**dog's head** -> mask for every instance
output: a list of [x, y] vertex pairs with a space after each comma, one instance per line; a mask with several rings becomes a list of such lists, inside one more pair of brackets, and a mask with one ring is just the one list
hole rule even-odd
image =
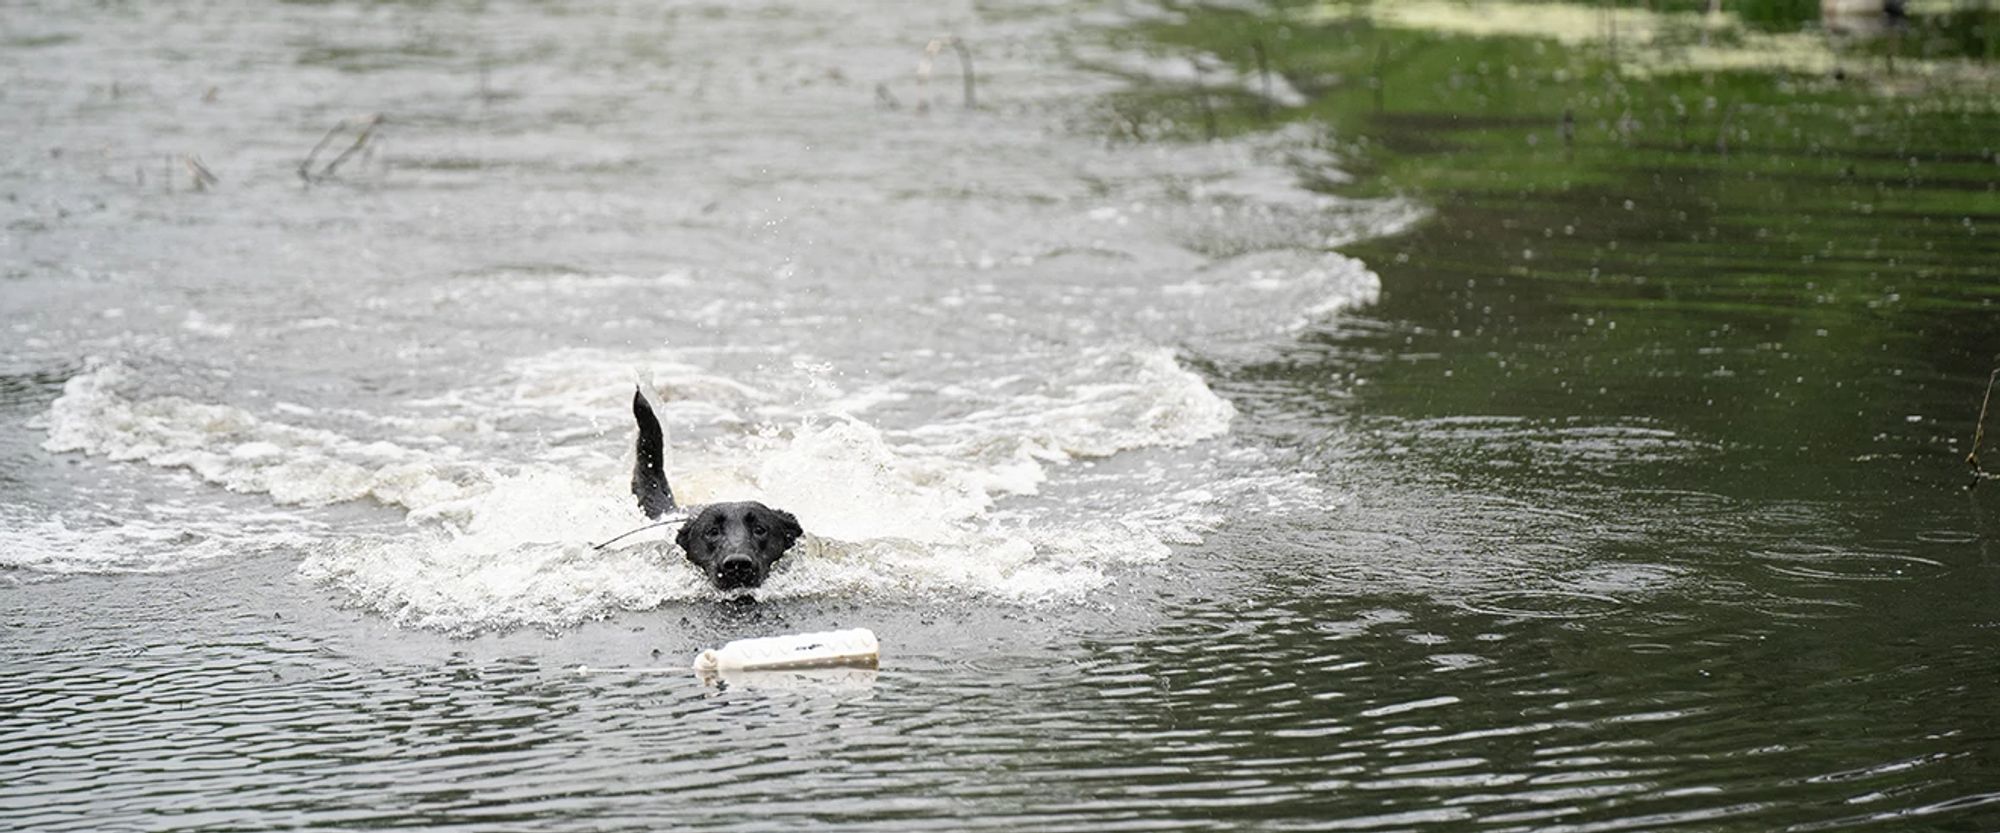
[[687, 558], [706, 573], [717, 587], [725, 590], [760, 586], [774, 565], [804, 532], [791, 513], [769, 508], [758, 501], [710, 504], [681, 528], [676, 539]]

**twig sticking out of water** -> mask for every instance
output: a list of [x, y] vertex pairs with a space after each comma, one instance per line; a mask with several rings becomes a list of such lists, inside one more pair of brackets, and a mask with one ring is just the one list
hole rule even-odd
[[1114, 114], [1120, 120], [1120, 124], [1131, 137], [1132, 141], [1142, 143], [1146, 140], [1144, 123], [1142, 115], [1115, 104], [1112, 109]]
[[1730, 148], [1729, 143], [1729, 133], [1731, 129], [1736, 109], [1736, 105], [1732, 103], [1724, 109], [1716, 140], [1716, 148], [1719, 155], [1723, 157], [1728, 157]]
[[[329, 178], [334, 175], [341, 164], [368, 145], [376, 130], [386, 119], [379, 113], [359, 119], [343, 121], [329, 130], [301, 162], [297, 170], [302, 181], [308, 184]], [[358, 132], [352, 144], [330, 161], [315, 174], [312, 169], [313, 163], [321, 151], [345, 130], [358, 125]]]
[[1195, 95], [1199, 110], [1203, 116], [1207, 141], [1214, 142], [1219, 138], [1219, 129], [1216, 115], [1209, 94], [1203, 70], [1199, 61], [1194, 61], [1195, 81]]
[[205, 167], [198, 156], [188, 155], [183, 155], [182, 160], [190, 175], [193, 189], [198, 192], [205, 191], [209, 188], [219, 184], [221, 180]]
[[1973, 439], [1971, 449], [1966, 458], [1967, 465], [1972, 469], [1975, 476], [1973, 483], [1976, 487], [1978, 481], [1989, 478], [2000, 477], [2000, 474], [1993, 474], [1984, 471], [1979, 458], [1979, 454], [1983, 440], [1984, 428], [1992, 393], [1996, 380], [2000, 380], [2000, 368], [1996, 368], [1989, 377], [1978, 418], [1975, 424], [1975, 435]]
[[311, 150], [298, 166], [297, 172], [302, 181], [309, 185], [314, 181], [311, 171], [312, 163], [322, 149], [327, 146], [348, 124], [344, 121], [331, 128]]
[[925, 48], [918, 66], [918, 77], [921, 94], [917, 109], [920, 113], [929, 111], [928, 84], [937, 55], [947, 46], [951, 47], [957, 55], [960, 65], [963, 90], [963, 107], [968, 110], [977, 109], [975, 94], [976, 81], [971, 55], [964, 40], [954, 35], [948, 35], [930, 41]]
[[1268, 59], [1265, 47], [1261, 39], [1252, 40], [1251, 47], [1258, 68], [1261, 81], [1261, 95], [1259, 110], [1261, 118], [1267, 121], [1271, 118], [1273, 92]]
[[368, 117], [354, 143], [327, 164], [320, 173], [320, 178], [326, 178], [332, 176], [340, 165], [353, 155], [368, 145], [377, 128], [383, 123], [384, 119], [380, 114]]
[[1376, 52], [1372, 75], [1369, 81], [1373, 100], [1374, 112], [1379, 115], [1383, 113], [1385, 108], [1385, 96], [1387, 49], [1385, 44], [1378, 44]]

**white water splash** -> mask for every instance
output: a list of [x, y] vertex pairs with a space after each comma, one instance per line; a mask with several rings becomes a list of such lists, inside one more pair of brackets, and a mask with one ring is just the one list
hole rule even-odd
[[[263, 415], [175, 396], [139, 397], [131, 368], [106, 362], [72, 379], [46, 415], [47, 447], [182, 470], [233, 491], [268, 494], [277, 503], [307, 505], [366, 499], [404, 509], [410, 532], [373, 538], [329, 534], [292, 541], [309, 552], [299, 572], [400, 623], [456, 631], [527, 625], [556, 628], [609, 613], [717, 594], [660, 533], [600, 552], [589, 545], [641, 520], [626, 487], [630, 425], [547, 446], [543, 459], [515, 463], [480, 457], [477, 442], [496, 419], [572, 420], [580, 407], [609, 410], [598, 417], [628, 422], [631, 369], [590, 351], [563, 351], [516, 363], [498, 386], [453, 392], [418, 404], [424, 410], [451, 404], [456, 418], [383, 417], [380, 437], [355, 437], [289, 422], [308, 410], [291, 405]], [[890, 432], [825, 406], [853, 399], [826, 389], [824, 401], [780, 407], [782, 396], [668, 362], [639, 372], [669, 396], [661, 413], [672, 427], [688, 429], [796, 408], [783, 427], [720, 433], [699, 447], [679, 449], [675, 485], [685, 501], [760, 500], [795, 513], [812, 533], [758, 595], [770, 598], [845, 596], [984, 597], [1020, 604], [1079, 598], [1106, 585], [1109, 566], [1160, 559], [1187, 528], [1158, 522], [1187, 514], [1155, 501], [1128, 516], [996, 520], [989, 512], [1004, 496], [1034, 493], [1053, 467], [1132, 449], [1183, 447], [1225, 434], [1234, 410], [1162, 349], [1092, 354], [1044, 382], [1004, 381], [970, 396], [987, 405], [947, 424]], [[440, 433], [456, 456], [391, 439], [415, 424]], [[104, 565], [45, 552], [27, 568], [48, 571], [99, 571]], [[1207, 495], [1169, 494], [1162, 501], [1199, 504]]]
[[132, 399], [119, 392], [132, 379], [129, 367], [112, 361], [69, 379], [43, 420], [49, 435], [42, 448], [55, 452], [84, 452], [119, 461], [142, 461], [159, 467], [183, 469], [231, 491], [269, 494], [277, 503], [308, 506], [369, 498], [388, 504], [414, 508], [461, 498], [481, 487], [479, 473], [387, 441], [363, 442], [328, 431], [295, 426], [259, 417], [233, 406], [197, 402], [178, 396]]

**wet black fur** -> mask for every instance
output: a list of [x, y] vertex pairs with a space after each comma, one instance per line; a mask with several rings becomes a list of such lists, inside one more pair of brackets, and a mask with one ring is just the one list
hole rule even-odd
[[664, 444], [661, 426], [641, 391], [634, 390], [633, 411], [639, 428], [636, 444], [636, 459], [631, 488], [647, 518], [654, 520], [675, 509], [677, 505], [663, 468]]
[[[689, 561], [701, 569], [718, 588], [726, 589], [761, 586], [775, 563], [794, 545], [804, 531], [792, 514], [752, 501], [713, 504], [699, 509], [677, 534], [677, 542]], [[654, 519], [679, 508], [663, 469], [664, 441], [661, 426], [641, 391], [634, 391], [633, 412], [639, 428], [631, 489], [647, 518]]]
[[701, 568], [720, 589], [760, 586], [774, 565], [793, 545], [804, 532], [792, 514], [769, 508], [758, 501], [713, 504], [706, 507], [678, 532], [677, 541], [689, 561]]

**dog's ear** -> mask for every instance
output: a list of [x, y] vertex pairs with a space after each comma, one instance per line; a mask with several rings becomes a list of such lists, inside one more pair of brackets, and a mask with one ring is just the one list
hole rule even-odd
[[786, 511], [773, 509], [772, 513], [775, 530], [782, 543], [781, 551], [790, 549], [803, 534], [803, 530], [795, 516]]
[[707, 563], [696, 555], [697, 544], [693, 534], [693, 530], [699, 518], [684, 523], [679, 530], [676, 537], [676, 543], [683, 551], [687, 560], [699, 566], [706, 567]]

